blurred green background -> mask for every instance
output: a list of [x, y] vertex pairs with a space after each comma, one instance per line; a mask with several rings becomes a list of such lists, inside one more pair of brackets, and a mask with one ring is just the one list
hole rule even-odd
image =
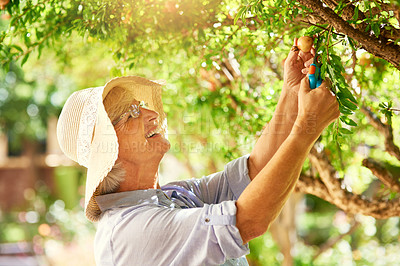
[[[388, 153], [385, 136], [374, 127], [360, 107], [368, 107], [382, 123], [391, 129], [396, 144], [399, 135], [400, 79], [399, 66], [380, 58], [352, 39], [351, 34], [339, 33], [326, 22], [318, 20], [318, 13], [304, 6], [304, 1], [186, 1], [182, 0], [98, 1], [6, 1], [0, 17], [0, 161], [0, 265], [90, 265], [94, 265], [92, 242], [96, 226], [85, 219], [83, 210], [86, 170], [66, 158], [59, 149], [55, 135], [57, 118], [67, 97], [76, 90], [103, 85], [112, 77], [124, 75], [137, 75], [152, 79], [164, 79], [168, 82], [163, 91], [164, 107], [168, 117], [170, 150], [161, 164], [161, 183], [205, 175], [222, 170], [227, 162], [250, 151], [266, 123], [271, 119], [283, 85], [283, 62], [296, 37], [318, 33], [324, 41], [321, 52], [328, 60], [333, 72], [327, 69], [325, 74], [337, 81], [340, 92], [345, 86], [356, 99], [356, 109], [330, 127], [319, 140], [332, 164], [346, 194], [363, 195], [364, 200], [377, 199], [395, 203], [391, 211], [382, 207], [379, 211], [386, 215], [384, 220], [363, 214], [361, 204], [358, 211], [344, 211], [339, 207], [300, 188], [292, 195], [280, 216], [265, 235], [250, 242], [251, 253], [247, 256], [251, 265], [400, 265], [399, 222], [399, 193], [395, 186], [389, 188], [361, 164], [364, 158], [375, 158], [389, 171], [395, 183], [399, 183], [400, 169], [399, 159]], [[355, 15], [346, 21], [352, 25], [366, 25], [369, 39], [384, 38], [385, 30], [392, 32], [393, 37], [388, 39], [388, 44], [399, 48], [399, 1], [330, 1], [329, 7], [338, 15], [350, 5]], [[321, 176], [308, 160], [302, 172], [317, 182]], [[358, 125], [349, 125], [348, 118]]]

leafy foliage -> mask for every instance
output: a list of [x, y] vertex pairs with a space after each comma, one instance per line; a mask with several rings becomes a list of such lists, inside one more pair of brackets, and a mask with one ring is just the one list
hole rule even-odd
[[[197, 176], [219, 170], [227, 160], [249, 152], [264, 126], [272, 117], [283, 83], [283, 62], [295, 38], [304, 35], [315, 36], [315, 44], [323, 64], [321, 69], [323, 77], [331, 80], [343, 115], [319, 139], [346, 186], [359, 194], [366, 193], [376, 179], [367, 169], [360, 166], [364, 157], [378, 158], [394, 169], [400, 165], [398, 161], [384, 151], [384, 137], [377, 132], [362, 112], [362, 107], [367, 107], [393, 128], [395, 139], [399, 134], [400, 74], [396, 65], [381, 53], [368, 51], [366, 45], [359, 42], [348, 32], [341, 32], [300, 1], [291, 0], [241, 1], [237, 0], [217, 1], [152, 0], [88, 1], [24, 1], [12, 0], [1, 13], [0, 28], [0, 60], [3, 67], [0, 77], [0, 120], [2, 131], [6, 131], [15, 144], [28, 137], [44, 140], [48, 116], [57, 115], [65, 99], [72, 91], [92, 86], [101, 86], [111, 77], [128, 74], [134, 74], [168, 81], [163, 97], [169, 125], [169, 137], [172, 145], [171, 153], [184, 162], [189, 174]], [[386, 46], [399, 47], [398, 32], [400, 28], [398, 15], [399, 1], [358, 1], [327, 1], [334, 13], [346, 18], [346, 22], [372, 40], [379, 41]], [[398, 197], [397, 193], [385, 188], [376, 192], [379, 197], [390, 199]], [[309, 165], [304, 171], [314, 171]], [[265, 261], [274, 260], [271, 255]], [[309, 264], [311, 259], [300, 263]]]

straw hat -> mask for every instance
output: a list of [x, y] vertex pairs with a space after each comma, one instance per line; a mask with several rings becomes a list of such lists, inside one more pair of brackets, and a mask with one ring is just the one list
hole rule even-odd
[[134, 99], [146, 102], [149, 108], [159, 113], [158, 123], [161, 127], [161, 134], [165, 135], [166, 131], [166, 118], [163, 108], [161, 96], [161, 91], [163, 83], [156, 81], [151, 81], [141, 77], [133, 76], [113, 78], [103, 87], [90, 88], [74, 92], [67, 100], [63, 108], [58, 121], [57, 130], [57, 135], [60, 146], [67, 157], [88, 168], [87, 173], [85, 200], [85, 213], [87, 218], [92, 221], [98, 221], [101, 211], [96, 203], [95, 196], [99, 195], [97, 190], [98, 186], [112, 169], [118, 157], [118, 142], [116, 133], [112, 124], [104, 108], [103, 101], [112, 88], [119, 87], [131, 91]]

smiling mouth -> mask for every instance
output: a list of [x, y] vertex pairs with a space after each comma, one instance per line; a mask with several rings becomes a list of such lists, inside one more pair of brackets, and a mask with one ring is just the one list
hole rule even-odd
[[145, 138], [151, 138], [155, 136], [159, 135], [159, 129], [157, 129], [159, 128], [155, 129], [149, 132], [145, 135]]

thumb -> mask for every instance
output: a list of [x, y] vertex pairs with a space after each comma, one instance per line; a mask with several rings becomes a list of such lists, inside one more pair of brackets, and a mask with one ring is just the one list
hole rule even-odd
[[310, 92], [311, 90], [310, 88], [308, 75], [307, 75], [301, 80], [300, 89], [299, 91], [304, 94]]
[[286, 59], [286, 62], [290, 62], [294, 61], [293, 62], [297, 61], [297, 59], [299, 55], [299, 51], [300, 51], [297, 46], [297, 38], [295, 38], [294, 41], [293, 45]]

